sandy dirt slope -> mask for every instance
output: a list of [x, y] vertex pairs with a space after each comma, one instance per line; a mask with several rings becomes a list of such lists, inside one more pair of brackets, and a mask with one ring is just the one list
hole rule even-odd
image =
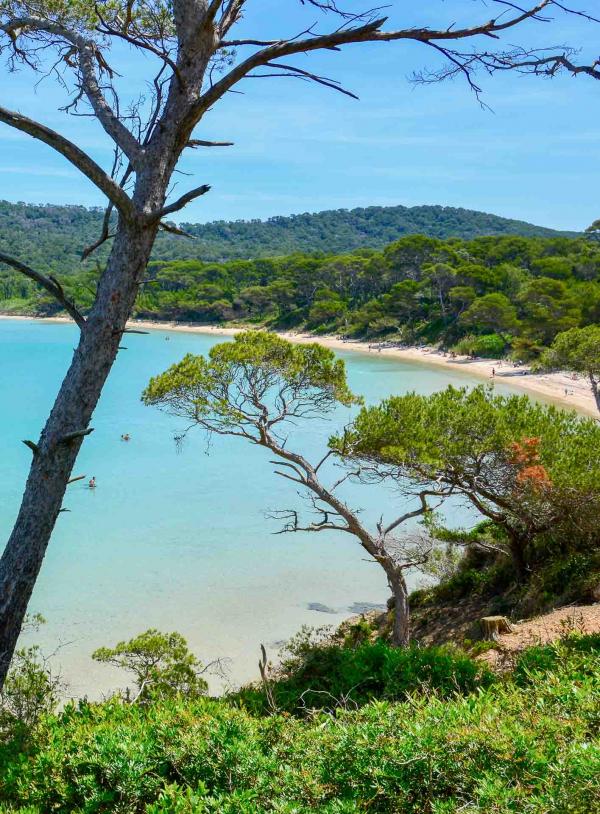
[[502, 634], [498, 637], [497, 648], [481, 655], [480, 659], [493, 667], [501, 667], [506, 663], [510, 663], [511, 656], [528, 647], [541, 644], [547, 644], [560, 639], [570, 634], [577, 633], [587, 634], [600, 633], [600, 602], [593, 605], [581, 606], [570, 606], [557, 609], [546, 614], [511, 624], [514, 632]]

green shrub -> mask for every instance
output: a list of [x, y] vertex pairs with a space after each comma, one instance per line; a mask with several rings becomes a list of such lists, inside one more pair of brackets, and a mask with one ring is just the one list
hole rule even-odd
[[345, 623], [342, 628], [336, 632], [336, 640], [342, 635], [341, 642], [345, 647], [356, 647], [357, 645], [369, 642], [378, 632], [375, 624], [365, 617], [361, 617], [356, 621]]
[[116, 699], [100, 704], [70, 705], [59, 714], [42, 718], [25, 753], [0, 745], [0, 809], [24, 814], [109, 812], [161, 814], [260, 814], [270, 812], [281, 814], [460, 814], [516, 814], [589, 814], [600, 806], [600, 709], [600, 662], [597, 646], [586, 637], [557, 646], [553, 665], [529, 670], [525, 686], [504, 679], [469, 695], [449, 697], [414, 693], [404, 703], [376, 700], [357, 710], [338, 710], [335, 715], [318, 713], [306, 719], [280, 715], [257, 717], [222, 700], [171, 698], [141, 706], [126, 704]]
[[502, 593], [514, 580], [514, 572], [508, 559], [501, 555], [497, 561], [489, 565], [479, 568], [461, 567], [453, 576], [433, 588], [435, 599], [442, 601], [451, 601], [466, 597], [479, 596], [499, 597]]
[[[186, 641], [182, 635], [176, 632], [166, 634], [154, 629], [150, 629], [130, 640], [120, 642], [113, 648], [103, 647], [98, 649], [92, 654], [92, 658], [97, 661], [114, 665], [132, 674], [135, 681], [134, 700], [144, 704], [152, 698], [164, 698], [182, 694], [189, 698], [205, 695], [209, 686], [203, 677], [204, 669], [200, 662], [189, 650]], [[131, 693], [128, 687], [126, 696], [131, 699]]]
[[410, 606], [413, 610], [418, 607], [422, 607], [427, 605], [434, 601], [435, 597], [434, 588], [420, 588], [411, 592], [409, 598]]
[[491, 650], [496, 650], [501, 648], [496, 641], [480, 640], [473, 641], [467, 638], [463, 640], [463, 645], [471, 657], [476, 657]]
[[563, 670], [567, 664], [573, 678], [578, 677], [583, 680], [597, 673], [600, 660], [600, 634], [572, 635], [561, 642], [528, 648], [518, 656], [513, 673], [513, 680], [520, 686], [525, 686], [539, 680], [547, 674]]
[[[315, 639], [308, 631], [293, 641], [290, 652], [282, 665], [283, 673], [269, 687], [277, 711], [299, 714], [315, 709], [333, 710], [341, 708], [357, 708], [374, 699], [393, 701], [402, 700], [416, 691], [429, 690], [443, 698], [457, 693], [466, 694], [491, 683], [492, 676], [487, 669], [459, 650], [449, 647], [421, 648], [415, 645], [405, 649], [391, 647], [381, 639], [374, 642], [365, 641], [355, 646], [342, 645]], [[269, 700], [263, 688], [245, 688], [231, 698], [255, 713], [262, 714], [269, 708]]]
[[465, 337], [458, 342], [454, 348], [457, 353], [473, 356], [478, 356], [490, 358], [502, 358], [505, 354], [507, 347], [507, 343], [506, 339], [497, 334], [487, 334], [482, 336], [470, 335]]
[[[22, 745], [31, 734], [39, 719], [56, 709], [64, 688], [61, 677], [52, 673], [48, 660], [37, 645], [17, 649], [12, 658], [10, 669], [0, 693], [0, 739]], [[22, 631], [37, 630], [46, 621], [40, 614], [25, 617]]]
[[542, 564], [536, 581], [546, 600], [550, 602], [559, 598], [567, 601], [592, 599], [592, 591], [597, 588], [600, 583], [600, 551], [595, 551], [577, 551], [561, 557], [556, 555], [548, 558], [548, 562]]

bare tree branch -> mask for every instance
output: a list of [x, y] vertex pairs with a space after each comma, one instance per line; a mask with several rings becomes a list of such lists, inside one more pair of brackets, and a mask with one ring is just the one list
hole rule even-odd
[[170, 67], [176, 77], [181, 88], [185, 85], [179, 68], [166, 51], [155, 46], [147, 38], [140, 35], [132, 36], [127, 33], [127, 29], [121, 30], [110, 25], [103, 17], [96, 3], [95, 9], [103, 25], [97, 29], [102, 33], [119, 38], [140, 49], [145, 50], [157, 57]]
[[229, 0], [229, 1], [221, 18], [219, 24], [219, 31], [222, 36], [227, 33], [230, 29], [239, 19], [246, 0]]
[[486, 66], [486, 55], [482, 55], [480, 59], [485, 66], [497, 70], [516, 70], [539, 75], [554, 76], [561, 68], [566, 70], [574, 76], [583, 73], [595, 79], [600, 81], [600, 58], [596, 60], [590, 65], [579, 65], [570, 60], [571, 52], [567, 51], [563, 53], [536, 57], [534, 52], [530, 52], [531, 58], [519, 58], [517, 51], [510, 60], [506, 58], [503, 65], [502, 56], [494, 55], [493, 62]]
[[206, 22], [213, 22], [217, 15], [220, 9], [224, 4], [224, 0], [211, 0], [211, 1], [206, 13]]
[[387, 18], [380, 18], [356, 27], [342, 28], [327, 34], [312, 36], [304, 39], [284, 40], [268, 45], [250, 56], [236, 66], [202, 95], [197, 103], [195, 112], [198, 117], [243, 78], [253, 70], [281, 58], [294, 54], [333, 48], [346, 44], [362, 42], [388, 42], [402, 40], [421, 42], [425, 44], [474, 38], [478, 36], [485, 36], [497, 39], [499, 33], [519, 25], [526, 20], [539, 17], [540, 12], [552, 5], [555, 0], [541, 0], [536, 5], [528, 9], [520, 9], [516, 7], [518, 13], [504, 21], [500, 18], [490, 20], [482, 24], [462, 29], [449, 28], [438, 30], [427, 28], [416, 28], [393, 31], [382, 31]]
[[227, 147], [234, 146], [234, 143], [232, 142], [209, 141], [197, 139], [190, 139], [187, 143], [186, 147], [194, 149], [201, 147]]
[[105, 211], [101, 233], [98, 239], [92, 244], [83, 250], [81, 256], [81, 260], [84, 261], [108, 240], [113, 238], [115, 234], [110, 232], [109, 226], [113, 208], [112, 201]]
[[[415, 510], [408, 512], [399, 517], [384, 528], [379, 526], [383, 539], [387, 536], [399, 526], [403, 524], [410, 519], [428, 514], [429, 512], [437, 510], [453, 492], [452, 486], [449, 489], [436, 491], [426, 490], [421, 491], [418, 495], [421, 505]], [[441, 498], [438, 505], [431, 508], [426, 500], [428, 496]]]
[[43, 142], [65, 157], [104, 193], [127, 220], [135, 220], [136, 212], [134, 205], [129, 197], [119, 185], [113, 181], [99, 165], [76, 145], [55, 131], [16, 112], [0, 107], [0, 121]]
[[74, 303], [66, 295], [59, 281], [52, 277], [47, 277], [26, 265], [20, 261], [0, 251], [0, 261], [18, 271], [42, 287], [58, 301], [81, 329], [85, 326], [85, 319]]
[[339, 92], [358, 101], [358, 96], [340, 85], [336, 80], [326, 78], [294, 66], [281, 63], [267, 62], [264, 67], [282, 70], [279, 72], [275, 72], [259, 74], [250, 74], [245, 78], [267, 78], [272, 77], [297, 78], [316, 83]]
[[[104, 214], [101, 233], [98, 239], [92, 244], [82, 251], [81, 259], [84, 261], [96, 250], [115, 235], [110, 233], [110, 227], [111, 219], [114, 207], [113, 203], [109, 202]], [[118, 147], [115, 147], [115, 151], [111, 177], [114, 179], [120, 164], [120, 152]], [[130, 162], [119, 184], [123, 189], [127, 181], [134, 170]]]
[[163, 208], [158, 214], [151, 216], [154, 219], [161, 219], [182, 209], [193, 200], [208, 193], [211, 189], [210, 185], [203, 185], [190, 191], [189, 191], [171, 204]]
[[159, 223], [159, 229], [168, 233], [194, 240], [196, 239], [196, 236], [190, 233], [185, 231], [178, 227], [174, 224], [163, 221]]
[[13, 19], [1, 26], [0, 30], [16, 38], [24, 32], [42, 32], [65, 40], [73, 46], [78, 56], [78, 63], [81, 73], [81, 89], [85, 94], [97, 118], [107, 133], [135, 165], [139, 157], [141, 149], [140, 145], [110, 106], [100, 88], [96, 71], [96, 65], [105, 70], [110, 71], [97, 45], [79, 34], [59, 24], [33, 17], [23, 17]]

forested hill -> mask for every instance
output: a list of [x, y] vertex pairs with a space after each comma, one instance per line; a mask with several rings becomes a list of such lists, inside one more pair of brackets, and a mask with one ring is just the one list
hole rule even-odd
[[451, 237], [467, 239], [488, 235], [557, 236], [558, 232], [524, 222], [470, 210], [438, 206], [411, 207], [397, 206], [332, 210], [311, 214], [307, 213], [286, 217], [275, 217], [265, 221], [216, 222], [204, 225], [185, 225], [185, 229], [196, 236], [202, 243], [226, 256], [244, 258], [290, 254], [296, 252], [322, 251], [328, 253], [342, 253], [361, 248], [379, 249], [405, 235], [418, 234], [445, 239]]
[[[155, 249], [154, 260], [200, 259], [210, 261], [278, 256], [299, 252], [343, 253], [360, 248], [381, 248], [404, 235], [419, 234], [441, 238], [455, 237], [470, 239], [485, 235], [556, 236], [566, 234], [520, 221], [465, 209], [436, 206], [406, 207], [405, 206], [360, 208], [272, 218], [266, 221], [220, 221], [202, 225], [184, 224], [184, 229], [195, 235], [196, 241], [161, 233]], [[81, 269], [80, 254], [82, 248], [94, 242], [100, 233], [102, 211], [77, 206], [31, 205], [0, 201], [0, 248], [41, 270], [65, 274]], [[101, 260], [106, 256], [106, 247], [95, 256]]]

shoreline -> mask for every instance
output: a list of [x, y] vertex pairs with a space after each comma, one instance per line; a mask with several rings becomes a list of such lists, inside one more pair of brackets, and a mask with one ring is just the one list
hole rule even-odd
[[[580, 377], [575, 378], [564, 372], [536, 374], [530, 372], [527, 366], [516, 368], [502, 360], [482, 359], [472, 359], [462, 356], [451, 358], [431, 347], [382, 347], [378, 349], [366, 341], [341, 339], [331, 335], [316, 336], [305, 332], [281, 331], [279, 335], [287, 340], [301, 344], [316, 342], [333, 350], [372, 354], [402, 361], [435, 366], [457, 371], [491, 382], [496, 381], [529, 394], [540, 397], [564, 409], [573, 409], [587, 416], [597, 418], [598, 413], [587, 379]], [[167, 331], [220, 336], [233, 336], [252, 327], [228, 327], [144, 320], [130, 320], [127, 325], [137, 330]], [[17, 315], [0, 315], [0, 319], [31, 320], [40, 322], [69, 324], [73, 321], [65, 317], [41, 317]]]

